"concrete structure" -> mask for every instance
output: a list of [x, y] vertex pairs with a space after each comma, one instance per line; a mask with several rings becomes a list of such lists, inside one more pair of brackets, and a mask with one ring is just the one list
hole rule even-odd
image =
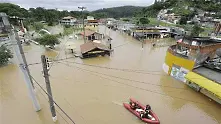
[[137, 39], [141, 39], [145, 38], [143, 39], [158, 38], [173, 37], [176, 35], [178, 35], [177, 33], [173, 32], [172, 31], [170, 28], [164, 27], [150, 27], [144, 26], [140, 26], [138, 27], [132, 28], [132, 36], [136, 38]]
[[87, 20], [94, 20], [96, 19], [92, 16], [87, 16]]
[[[191, 39], [189, 38], [182, 39], [178, 40], [176, 45], [173, 45], [168, 48], [165, 59], [165, 62], [163, 66], [163, 70], [169, 75], [175, 78], [176, 79], [181, 81], [198, 91], [201, 91], [211, 97], [211, 94], [205, 90], [200, 90], [202, 89], [198, 86], [200, 82], [194, 83], [189, 83], [189, 81], [194, 80], [195, 82], [194, 78], [185, 78], [192, 70], [195, 74], [196, 73], [202, 77], [212, 81], [211, 83], [217, 82], [219, 83], [216, 83], [220, 85], [221, 65], [221, 60], [220, 56], [218, 56], [216, 51], [220, 48], [221, 48], [221, 40], [209, 39], [211, 38], [205, 37], [196, 37]], [[220, 101], [218, 99], [212, 98], [216, 101]], [[218, 70], [218, 72], [215, 71]], [[211, 69], [206, 69], [209, 68]]]
[[72, 26], [76, 23], [77, 19], [71, 16], [67, 16], [67, 17], [62, 18], [60, 22], [61, 24], [66, 25], [71, 25]]
[[[128, 33], [128, 35], [132, 35], [132, 28], [133, 30], [136, 26], [136, 25], [129, 22], [123, 22], [121, 21], [117, 23], [117, 29], [122, 32], [127, 33]], [[129, 33], [130, 33], [131, 34], [129, 34]]]
[[157, 16], [158, 19], [161, 20], [165, 20], [166, 22], [175, 23], [173, 24], [178, 24], [179, 20], [180, 22], [181, 16], [174, 13], [168, 13], [170, 14], [166, 13], [172, 9], [164, 9], [162, 10], [161, 10]]
[[[189, 72], [185, 77], [187, 80], [186, 84], [198, 92], [200, 92], [208, 97], [212, 99], [218, 103], [221, 104], [221, 91], [220, 93], [221, 85], [221, 81], [217, 82], [207, 78], [212, 76], [210, 76], [211, 75], [203, 76], [199, 74], [197, 73], [199, 72]], [[220, 78], [221, 73], [219, 73], [219, 75], [217, 75], [217, 79], [218, 78]], [[204, 70], [205, 71], [200, 70], [203, 72], [208, 72]], [[216, 76], [214, 76], [212, 77], [216, 77]], [[214, 72], [217, 73], [219, 72]]]
[[[89, 30], [86, 30], [85, 32], [85, 36], [86, 40], [92, 41], [95, 40], [99, 40], [103, 39], [103, 34], [101, 34], [97, 32]], [[84, 36], [84, 32], [82, 32], [81, 35]]]
[[[197, 37], [190, 40], [188, 39], [180, 39], [177, 43], [176, 45], [173, 45], [168, 48], [167, 53], [165, 59], [164, 70], [166, 73], [172, 76], [177, 74], [180, 72], [183, 73], [182, 71], [184, 70], [188, 70], [185, 73], [189, 71], [192, 71], [192, 69], [199, 66], [203, 63], [209, 58], [214, 58], [217, 49], [221, 48], [221, 41], [208, 38], [201, 38]], [[172, 75], [171, 75], [172, 73], [177, 73]], [[176, 70], [179, 70], [179, 72], [178, 71]]]
[[8, 20], [8, 15], [7, 17], [6, 13], [0, 13], [0, 33], [8, 32], [10, 29], [10, 24]]

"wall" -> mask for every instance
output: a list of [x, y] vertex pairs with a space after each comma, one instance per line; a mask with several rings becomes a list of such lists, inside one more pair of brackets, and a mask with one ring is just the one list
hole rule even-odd
[[195, 62], [192, 60], [190, 60], [180, 57], [174, 55], [168, 51], [167, 51], [165, 59], [165, 64], [170, 67], [169, 68], [168, 72], [165, 72], [169, 74], [170, 74], [173, 64], [177, 65], [184, 68], [188, 70], [192, 70], [194, 66]]
[[205, 89], [202, 88], [200, 91], [201, 93], [212, 99], [220, 104], [221, 104], [221, 99], [220, 99], [214, 95], [214, 94], [210, 92]]

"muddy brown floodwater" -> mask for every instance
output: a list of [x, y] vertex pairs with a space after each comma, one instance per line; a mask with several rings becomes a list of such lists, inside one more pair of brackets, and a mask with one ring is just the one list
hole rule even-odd
[[[101, 57], [82, 60], [78, 58], [69, 59], [58, 63], [54, 63], [50, 71], [50, 80], [55, 101], [72, 117], [76, 124], [144, 124], [122, 106], [122, 102], [127, 102], [131, 96], [144, 104], [150, 104], [155, 113], [157, 114], [162, 124], [217, 124], [221, 123], [221, 106], [189, 88], [181, 82], [174, 79], [163, 72], [162, 67], [168, 45], [175, 41], [172, 39], [164, 39], [147, 41], [142, 51], [140, 42], [117, 31], [109, 31], [107, 28], [107, 32], [113, 39], [112, 43], [114, 51], [110, 57]], [[36, 113], [33, 108], [32, 103], [28, 95], [26, 86], [21, 73], [16, 65], [16, 61], [12, 59], [12, 64], [0, 68], [0, 124], [53, 124], [51, 116], [47, 97], [36, 84], [36, 91], [37, 97], [42, 108], [40, 112]], [[58, 54], [58, 58], [63, 58], [73, 56], [69, 51], [64, 52], [62, 45], [54, 51], [48, 51], [41, 47], [33, 44], [24, 48], [28, 63], [40, 62], [40, 55], [44, 54], [54, 59]], [[41, 64], [38, 64], [30, 66], [31, 74], [45, 89], [45, 85], [42, 74], [42, 68]], [[71, 124], [67, 117], [56, 107], [58, 118], [57, 124]], [[103, 68], [78, 64], [75, 63], [82, 63], [102, 66], [110, 68]], [[150, 42], [157, 42], [157, 46], [153, 48]], [[104, 27], [100, 26], [99, 32], [104, 32]], [[67, 37], [63, 42], [68, 39]]]

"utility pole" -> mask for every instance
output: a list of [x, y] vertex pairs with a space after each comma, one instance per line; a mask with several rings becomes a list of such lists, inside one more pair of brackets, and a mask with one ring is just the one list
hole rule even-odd
[[144, 25], [143, 23], [143, 27], [142, 34], [143, 34], [142, 41], [142, 50], [144, 46]]
[[84, 43], [86, 43], [85, 34], [85, 30], [84, 19], [83, 10], [87, 8], [82, 6], [80, 7], [78, 7], [81, 11], [83, 24], [83, 28], [84, 36], [83, 35], [84, 39]]
[[107, 24], [107, 18], [105, 21], [105, 34], [106, 36], [106, 32]]
[[[41, 108], [37, 99], [35, 95], [34, 90], [33, 83], [31, 78], [29, 69], [27, 63], [23, 49], [21, 45], [21, 42], [20, 42], [18, 34], [16, 30], [12, 30], [14, 31], [11, 31], [10, 38], [13, 43], [13, 45], [12, 45], [16, 54], [19, 64], [19, 66], [21, 70], [23, 73], [26, 84], [28, 88], [29, 96], [31, 97], [34, 107], [35, 111], [37, 111], [37, 112], [41, 110]], [[15, 45], [16, 44], [18, 45]]]
[[53, 121], [56, 122], [57, 120], [57, 118], [55, 110], [54, 102], [51, 89], [49, 77], [47, 66], [47, 63], [45, 55], [42, 55], [41, 58], [43, 70], [43, 72], [45, 80], [47, 91], [49, 95], [48, 95], [50, 106], [50, 108], [52, 116]]

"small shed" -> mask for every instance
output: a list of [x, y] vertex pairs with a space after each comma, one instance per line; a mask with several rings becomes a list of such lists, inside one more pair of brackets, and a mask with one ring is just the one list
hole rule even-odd
[[[87, 30], [86, 29], [85, 34], [86, 39], [91, 41], [96, 40], [101, 40], [103, 38], [103, 34], [101, 34], [97, 32], [89, 30]], [[84, 32], [82, 32], [81, 35], [84, 36]]]
[[110, 50], [104, 45], [100, 43], [90, 42], [86, 42], [88, 43], [83, 44], [80, 46], [81, 52], [83, 58], [88, 58], [92, 57], [103, 56], [107, 55], [110, 56]]

